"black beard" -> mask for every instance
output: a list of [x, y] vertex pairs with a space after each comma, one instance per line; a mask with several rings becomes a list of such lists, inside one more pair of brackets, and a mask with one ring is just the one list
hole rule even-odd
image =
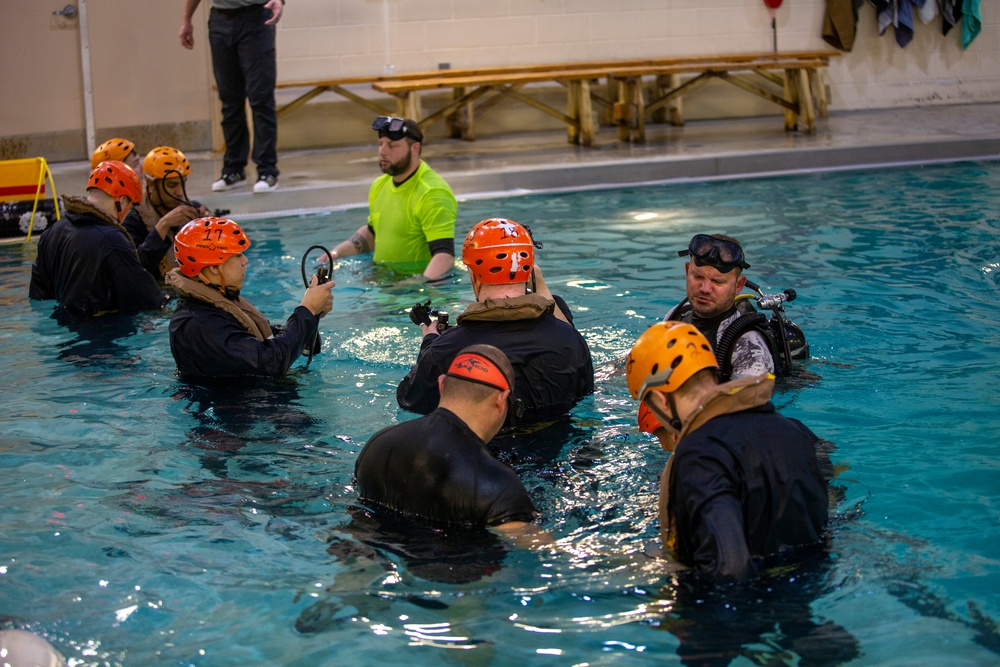
[[408, 151], [406, 157], [394, 163], [389, 164], [386, 168], [382, 168], [382, 172], [391, 176], [399, 175], [405, 173], [410, 168], [412, 161], [412, 156]]

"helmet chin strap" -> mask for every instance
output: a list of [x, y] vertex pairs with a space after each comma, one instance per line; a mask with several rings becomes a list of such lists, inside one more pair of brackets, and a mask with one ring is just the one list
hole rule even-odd
[[674, 398], [672, 393], [657, 392], [666, 396], [665, 400], [670, 410], [669, 416], [659, 409], [659, 407], [652, 402], [646, 403], [662, 425], [675, 433], [679, 433], [683, 426], [679, 416]]
[[119, 222], [122, 222], [128, 211], [130, 207], [126, 208], [123, 208], [120, 202], [120, 198], [114, 200], [116, 212], [116, 217]]
[[222, 293], [225, 298], [232, 301], [239, 301], [241, 289], [237, 288], [226, 287], [225, 278], [220, 270], [219, 277], [219, 284], [215, 284], [206, 280], [200, 273], [198, 276], [201, 281], [208, 286], [216, 289]]

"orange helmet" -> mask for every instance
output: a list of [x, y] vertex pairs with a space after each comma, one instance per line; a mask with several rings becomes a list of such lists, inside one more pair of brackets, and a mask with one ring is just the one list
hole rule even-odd
[[718, 368], [717, 360], [708, 341], [703, 334], [690, 324], [668, 321], [655, 324], [644, 332], [633, 346], [627, 358], [626, 373], [628, 388], [633, 399], [643, 400], [648, 392], [653, 389], [669, 393], [674, 392], [695, 373], [706, 368]]
[[139, 204], [142, 198], [141, 187], [139, 179], [135, 172], [123, 162], [111, 160], [99, 163], [91, 172], [86, 189], [97, 188], [114, 198], [125, 196], [135, 205]]
[[195, 277], [204, 267], [220, 265], [230, 258], [247, 250], [252, 245], [239, 224], [229, 219], [218, 217], [206, 217], [189, 221], [176, 235], [174, 241], [174, 253], [181, 272], [188, 277]]
[[168, 173], [178, 175], [185, 178], [189, 175], [191, 170], [190, 163], [182, 152], [175, 148], [167, 146], [160, 146], [151, 150], [146, 156], [143, 163], [143, 170], [147, 177], [154, 180], [166, 178]]
[[505, 284], [529, 282], [534, 261], [534, 244], [528, 232], [521, 224], [511, 220], [495, 218], [484, 220], [475, 225], [468, 233], [463, 244], [462, 261], [482, 284]]
[[120, 138], [112, 138], [103, 143], [92, 153], [91, 162], [92, 169], [102, 162], [109, 161], [115, 161], [124, 162], [127, 157], [135, 148], [134, 143], [126, 139]]
[[663, 427], [651, 410], [645, 402], [641, 402], [638, 409], [637, 422], [640, 431], [652, 434]]

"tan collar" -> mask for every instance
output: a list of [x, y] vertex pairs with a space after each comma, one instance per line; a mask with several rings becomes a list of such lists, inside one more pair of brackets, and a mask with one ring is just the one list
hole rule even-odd
[[85, 198], [77, 196], [65, 195], [62, 197], [64, 209], [68, 212], [80, 215], [89, 215], [97, 218], [102, 222], [112, 226], [117, 229], [128, 238], [130, 243], [134, 246], [134, 242], [129, 234], [122, 224], [114, 217], [99, 208]]
[[241, 296], [237, 301], [231, 301], [216, 289], [183, 275], [179, 269], [174, 269], [165, 274], [165, 282], [175, 288], [179, 295], [208, 303], [222, 310], [236, 318], [247, 331], [260, 341], [270, 338], [272, 333], [268, 320], [249, 302]]
[[471, 304], [455, 319], [459, 323], [466, 321], [507, 321], [535, 319], [548, 312], [553, 312], [555, 305], [554, 301], [537, 294], [529, 294], [521, 296], [497, 299], [488, 298], [483, 301], [478, 301]]
[[759, 376], [742, 378], [717, 385], [715, 389], [704, 397], [700, 404], [686, 417], [678, 437], [678, 441], [715, 417], [745, 410], [766, 404], [773, 394], [775, 378], [771, 373]]

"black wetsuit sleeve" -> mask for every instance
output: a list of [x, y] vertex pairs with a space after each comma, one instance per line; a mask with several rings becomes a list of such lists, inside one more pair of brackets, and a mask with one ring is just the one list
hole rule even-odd
[[104, 258], [104, 271], [108, 277], [108, 282], [113, 292], [113, 299], [119, 310], [129, 311], [162, 307], [167, 298], [154, 277], [140, 264], [137, 255], [130, 245], [127, 249], [114, 249]]
[[143, 243], [149, 232], [139, 213], [137, 208], [133, 207], [125, 217], [122, 222], [122, 226], [126, 231], [136, 247]]
[[142, 243], [138, 245], [137, 252], [140, 262], [147, 271], [156, 278], [159, 279], [160, 275], [160, 263], [166, 254], [172, 243], [170, 238], [162, 238], [154, 227], [146, 236]]
[[190, 310], [179, 307], [170, 324], [170, 345], [181, 375], [201, 377], [230, 377], [251, 375], [277, 377], [285, 374], [317, 329], [319, 319], [303, 306], [298, 306], [277, 334], [267, 340], [259, 341], [232, 317], [220, 310], [210, 307], [203, 307]]
[[676, 454], [670, 482], [670, 496], [676, 523], [678, 542], [681, 560], [720, 581], [741, 581], [756, 572], [745, 534], [743, 511], [738, 489], [731, 471], [738, 469], [738, 463], [726, 448], [710, 439]]
[[437, 408], [440, 397], [437, 381], [439, 376], [446, 372], [439, 361], [437, 350], [432, 344], [439, 336], [429, 335], [423, 338], [419, 355], [416, 363], [398, 385], [396, 395], [398, 405], [404, 410], [420, 414], [428, 414]]
[[557, 295], [553, 294], [553, 299], [563, 314], [571, 325], [575, 326], [574, 322], [573, 315], [567, 304], [563, 298]]
[[455, 256], [454, 243], [454, 237], [450, 238], [446, 238], [429, 241], [428, 244], [429, 249], [432, 256], [442, 253], [446, 253]]
[[486, 525], [493, 526], [515, 521], [533, 522], [536, 510], [525, 488], [519, 479], [512, 479], [501, 493], [496, 496], [489, 510]]

